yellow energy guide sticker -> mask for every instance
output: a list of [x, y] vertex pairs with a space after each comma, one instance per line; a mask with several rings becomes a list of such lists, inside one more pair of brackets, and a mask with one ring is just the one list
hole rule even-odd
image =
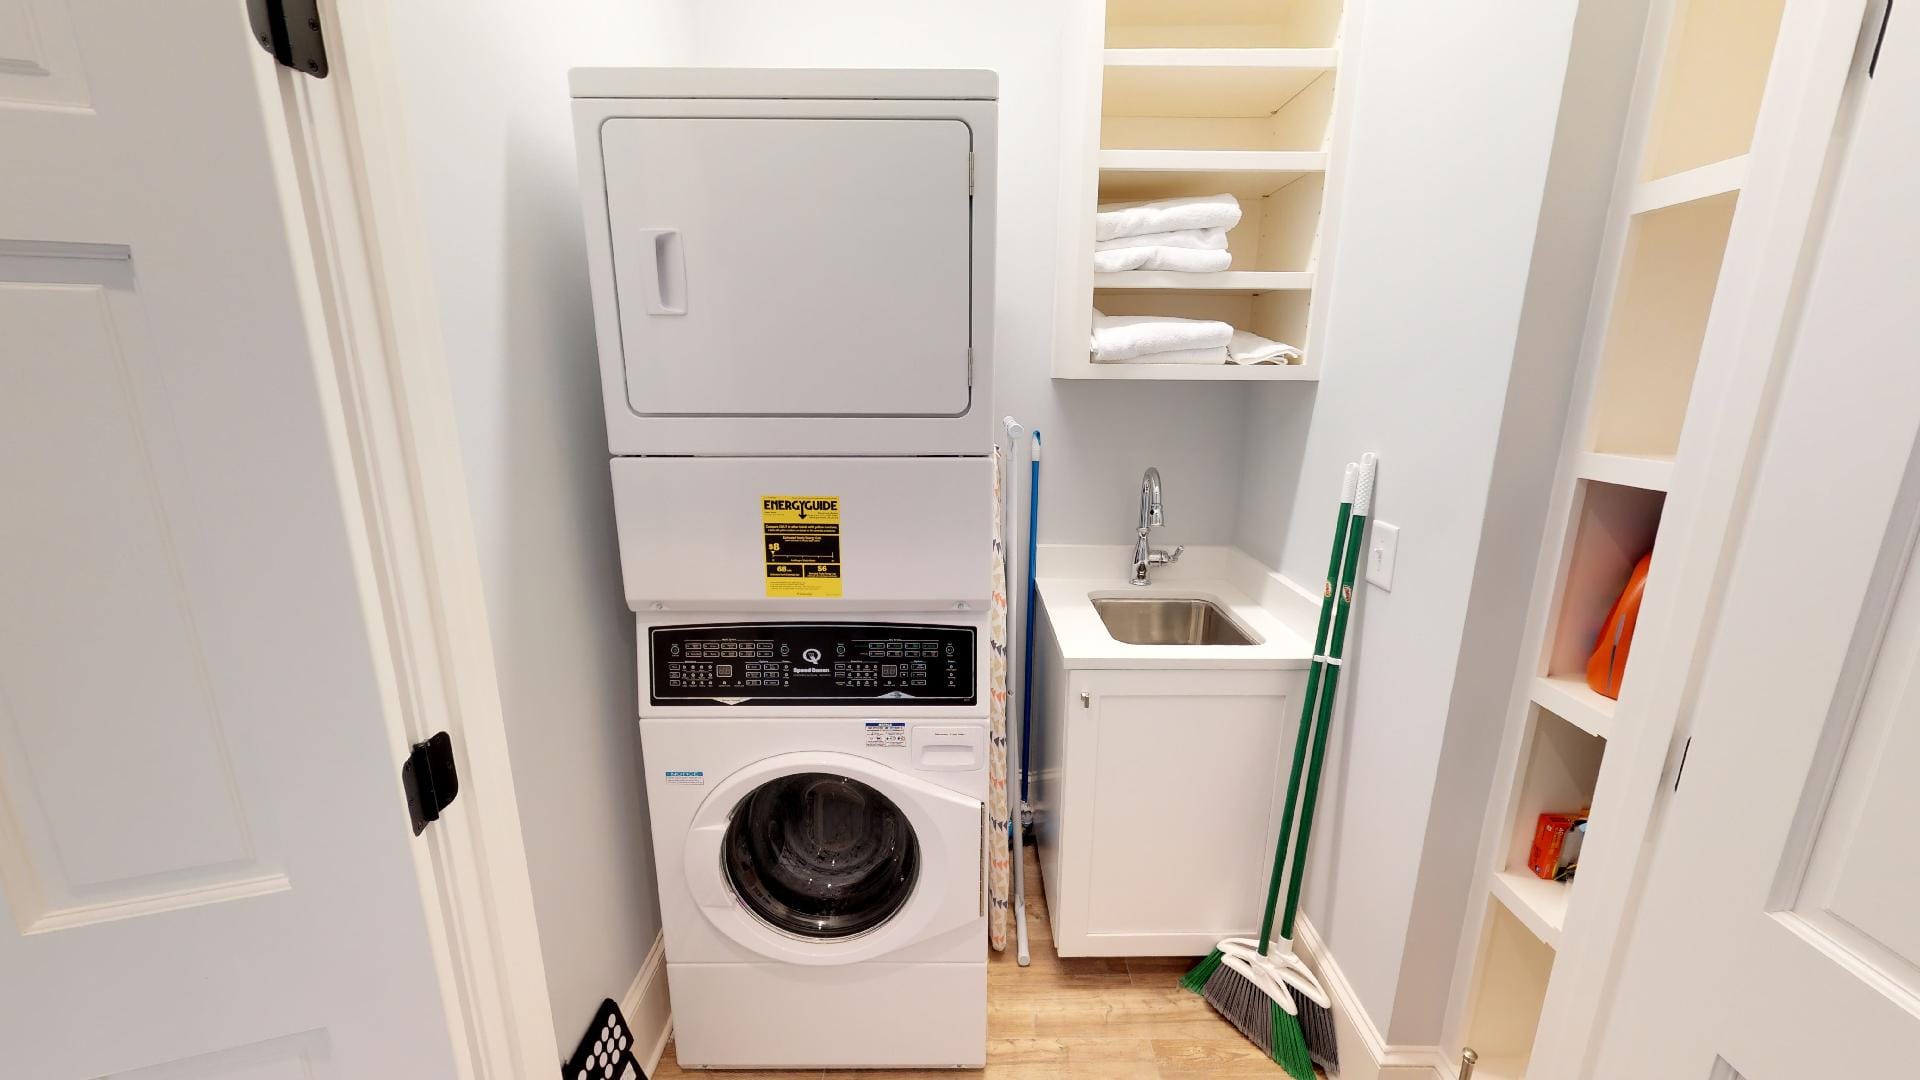
[[770, 597], [838, 598], [842, 595], [841, 570], [840, 497], [777, 495], [762, 497], [762, 513], [766, 595]]

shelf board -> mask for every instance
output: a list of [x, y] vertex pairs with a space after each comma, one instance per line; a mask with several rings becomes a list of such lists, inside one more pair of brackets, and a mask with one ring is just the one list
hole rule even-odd
[[1342, 9], [1339, 0], [1313, 0], [1280, 4], [1268, 0], [1106, 0], [1105, 15], [1107, 41], [1114, 44], [1147, 47], [1176, 46], [1215, 47], [1321, 45], [1334, 41]]
[[1107, 49], [1102, 88], [1102, 114], [1109, 117], [1210, 117], [1262, 118], [1274, 115], [1315, 81], [1334, 69], [1336, 56], [1334, 49]]
[[1146, 200], [1187, 195], [1202, 195], [1229, 192], [1243, 199], [1256, 199], [1267, 195], [1306, 175], [1325, 172], [1328, 155], [1323, 151], [1195, 150], [1101, 150], [1098, 155], [1100, 200], [1104, 201]]
[[1576, 457], [1576, 475], [1582, 478], [1612, 484], [1664, 492], [1669, 489], [1674, 462], [1673, 455], [1640, 455], [1584, 451]]
[[1095, 273], [1094, 288], [1101, 291], [1120, 292], [1145, 292], [1168, 291], [1223, 294], [1252, 294], [1276, 291], [1305, 291], [1313, 288], [1314, 274], [1310, 271], [1228, 271], [1213, 273], [1186, 273], [1155, 271], [1130, 271], [1118, 273]]
[[1639, 215], [1739, 190], [1743, 187], [1748, 174], [1749, 156], [1744, 154], [1636, 185], [1630, 204], [1630, 214]]
[[1503, 871], [1492, 875], [1489, 886], [1492, 893], [1517, 919], [1545, 945], [1556, 948], [1563, 928], [1571, 887], [1570, 883], [1543, 880], [1526, 871]]
[[1332, 70], [1337, 64], [1337, 50], [1333, 48], [1109, 48], [1104, 50], [1104, 63], [1109, 67], [1224, 68], [1308, 69], [1319, 71]]
[[1611, 738], [1616, 702], [1593, 691], [1581, 676], [1574, 675], [1536, 677], [1531, 696], [1534, 703], [1552, 712], [1590, 734], [1602, 738]]
[[1278, 365], [1181, 364], [1097, 363], [1088, 362], [1084, 373], [1077, 373], [1065, 377], [1093, 379], [1123, 380], [1194, 381], [1311, 381], [1319, 379], [1317, 368], [1308, 364]]

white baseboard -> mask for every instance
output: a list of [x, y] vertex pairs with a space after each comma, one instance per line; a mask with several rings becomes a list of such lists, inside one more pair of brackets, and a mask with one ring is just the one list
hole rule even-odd
[[672, 1031], [672, 1017], [664, 953], [664, 935], [657, 936], [632, 984], [620, 1002], [621, 1009], [633, 1034], [636, 1053], [647, 1075], [655, 1075]]
[[1302, 915], [1296, 919], [1294, 943], [1298, 954], [1318, 976], [1332, 1001], [1341, 1053], [1340, 1080], [1449, 1080], [1452, 1071], [1445, 1068], [1443, 1051], [1437, 1046], [1396, 1045], [1388, 1043], [1309, 921]]

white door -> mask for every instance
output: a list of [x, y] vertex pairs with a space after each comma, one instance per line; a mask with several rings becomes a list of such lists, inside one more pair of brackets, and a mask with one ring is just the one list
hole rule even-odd
[[970, 408], [971, 217], [968, 171], [973, 132], [959, 119], [733, 118], [612, 118], [599, 127], [629, 406], [640, 416], [951, 417]]
[[1920, 371], [1912, 325], [1920, 286], [1920, 210], [1912, 200], [1920, 143], [1920, 20], [1894, 16], [1851, 138], [1757, 471], [1753, 496], [1693, 705], [1691, 740], [1657, 838], [1645, 895], [1592, 1075], [1602, 1078], [1721, 1080], [1879, 1079], [1920, 1075], [1920, 860], [1913, 829], [1920, 810], [1920, 628]]
[[410, 828], [374, 658], [378, 598], [355, 566], [347, 507], [357, 491], [325, 422], [323, 341], [303, 310], [275, 68], [251, 38], [240, 0], [0, 0], [0, 686], [0, 1075], [38, 1080], [89, 1077], [447, 1077], [456, 1074], [450, 1032], [429, 940], [422, 858]]

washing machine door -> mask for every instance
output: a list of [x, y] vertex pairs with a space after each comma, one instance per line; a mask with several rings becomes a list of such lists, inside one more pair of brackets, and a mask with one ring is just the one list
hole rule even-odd
[[879, 957], [985, 916], [983, 856], [986, 824], [983, 803], [873, 761], [833, 752], [799, 752], [772, 757], [742, 769], [717, 784], [694, 817], [686, 847], [686, 878], [707, 919], [736, 942], [766, 957], [794, 963], [824, 965], [852, 963]]

